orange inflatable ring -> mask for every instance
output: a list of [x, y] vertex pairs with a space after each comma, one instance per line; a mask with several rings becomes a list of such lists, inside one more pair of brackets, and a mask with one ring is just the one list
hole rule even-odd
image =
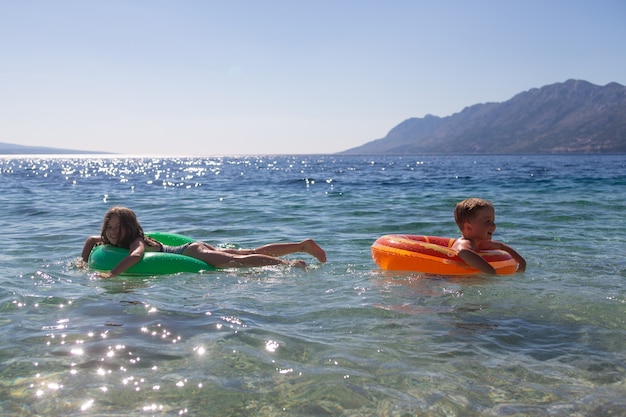
[[[375, 263], [383, 270], [413, 271], [430, 274], [447, 275], [468, 275], [481, 273], [478, 269], [471, 267], [457, 256], [455, 251], [450, 249], [457, 239], [433, 236], [407, 235], [384, 235], [377, 239], [371, 247], [372, 256]], [[497, 250], [481, 251], [479, 254], [495, 269], [497, 274], [505, 275], [515, 273], [518, 268], [518, 264], [508, 252]]]

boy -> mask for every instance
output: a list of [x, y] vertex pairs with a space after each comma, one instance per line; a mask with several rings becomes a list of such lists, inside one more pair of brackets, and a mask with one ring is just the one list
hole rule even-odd
[[508, 252], [518, 263], [518, 272], [525, 272], [526, 264], [525, 259], [513, 249], [504, 243], [492, 240], [492, 236], [496, 228], [495, 219], [495, 210], [492, 204], [486, 200], [475, 198], [469, 198], [458, 203], [455, 208], [454, 213], [455, 220], [461, 232], [462, 236], [453, 244], [452, 248], [463, 261], [485, 273], [491, 274], [495, 274], [495, 269], [476, 252], [484, 250], [491, 250], [496, 249]]

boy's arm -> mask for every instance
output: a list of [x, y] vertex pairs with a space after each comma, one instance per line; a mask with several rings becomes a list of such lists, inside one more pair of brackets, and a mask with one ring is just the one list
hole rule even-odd
[[512, 248], [509, 246], [505, 244], [500, 242], [502, 246], [501, 249], [511, 254], [518, 264], [518, 267], [517, 272], [524, 272], [526, 268], [526, 262], [524, 258], [517, 252]]
[[459, 238], [454, 244], [451, 249], [455, 251], [459, 257], [466, 263], [471, 266], [479, 270], [484, 273], [491, 274], [495, 274], [496, 272], [494, 268], [472, 248], [472, 243], [468, 240], [463, 238]]
[[480, 249], [496, 249], [505, 251], [511, 255], [515, 259], [518, 264], [517, 272], [524, 272], [526, 268], [526, 262], [524, 258], [516, 251], [511, 247], [503, 242], [495, 241], [490, 241], [486, 247]]
[[496, 272], [494, 268], [477, 253], [470, 249], [462, 249], [458, 251], [457, 250], [457, 254], [463, 261], [484, 273], [491, 274], [495, 274]]

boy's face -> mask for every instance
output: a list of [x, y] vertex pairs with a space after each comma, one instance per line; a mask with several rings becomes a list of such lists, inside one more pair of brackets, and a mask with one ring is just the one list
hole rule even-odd
[[465, 223], [463, 232], [463, 236], [468, 239], [483, 240], [491, 240], [492, 236], [496, 229], [495, 218], [495, 212], [492, 208], [486, 207], [479, 210], [478, 211], [472, 220]]

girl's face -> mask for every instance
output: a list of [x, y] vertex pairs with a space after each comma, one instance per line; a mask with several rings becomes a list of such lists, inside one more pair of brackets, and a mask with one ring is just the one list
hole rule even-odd
[[479, 210], [475, 216], [471, 221], [466, 223], [466, 231], [470, 239], [485, 240], [492, 240], [492, 236], [496, 229], [495, 218], [495, 213], [493, 209], [488, 207], [486, 207]]
[[106, 237], [113, 246], [118, 245], [120, 241], [122, 241], [126, 234], [125, 229], [121, 227], [120, 220], [118, 216], [112, 216], [109, 220], [106, 225], [105, 232]]

